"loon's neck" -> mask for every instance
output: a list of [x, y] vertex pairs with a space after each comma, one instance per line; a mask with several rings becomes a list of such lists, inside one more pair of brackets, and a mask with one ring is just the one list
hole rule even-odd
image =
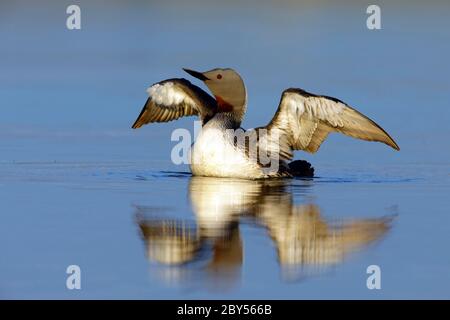
[[218, 112], [211, 118], [207, 121], [203, 123], [203, 127], [213, 128], [228, 129], [236, 129], [240, 128], [241, 121], [235, 118], [232, 112]]

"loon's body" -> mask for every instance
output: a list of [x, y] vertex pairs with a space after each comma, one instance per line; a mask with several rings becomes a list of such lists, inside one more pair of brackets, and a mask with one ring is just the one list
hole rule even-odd
[[184, 70], [198, 79], [202, 79], [214, 95], [215, 99], [198, 87], [183, 79], [170, 79], [152, 85], [148, 90], [150, 96], [132, 128], [138, 128], [145, 124], [153, 122], [167, 122], [185, 116], [198, 115], [202, 122], [202, 128], [191, 149], [191, 170], [193, 175], [253, 179], [300, 176], [312, 177], [315, 171], [307, 161], [294, 161], [289, 163], [293, 156], [293, 150], [302, 150], [313, 153], [317, 151], [330, 132], [339, 132], [359, 139], [382, 142], [399, 151], [399, 148], [392, 138], [376, 123], [338, 99], [311, 94], [301, 89], [288, 89], [283, 92], [278, 109], [270, 123], [266, 126], [246, 131], [240, 127], [247, 105], [246, 89], [241, 77], [233, 69], [215, 69], [202, 73], [190, 70]]
[[257, 178], [262, 177], [262, 170], [258, 164], [249, 160], [245, 153], [245, 150], [234, 144], [234, 137], [231, 132], [235, 129], [233, 123], [227, 119], [225, 115], [218, 113], [203, 126], [196, 139], [191, 149], [191, 163], [190, 165], [193, 175], [205, 176], [245, 178]]
[[285, 167], [286, 165], [283, 160], [275, 159], [272, 167], [263, 165], [258, 163], [257, 159], [249, 155], [244, 144], [235, 143], [240, 140], [243, 141], [247, 135], [249, 137], [248, 131], [236, 126], [224, 113], [217, 113], [214, 117], [207, 122], [202, 128], [195, 141], [191, 149], [191, 170], [193, 175], [204, 176], [256, 179], [274, 177], [288, 177], [291, 175]]

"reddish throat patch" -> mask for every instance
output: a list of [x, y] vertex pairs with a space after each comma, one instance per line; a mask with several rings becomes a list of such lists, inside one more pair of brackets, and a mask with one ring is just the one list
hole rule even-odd
[[218, 108], [220, 112], [229, 112], [233, 111], [233, 106], [225, 101], [219, 96], [215, 96], [217, 102]]

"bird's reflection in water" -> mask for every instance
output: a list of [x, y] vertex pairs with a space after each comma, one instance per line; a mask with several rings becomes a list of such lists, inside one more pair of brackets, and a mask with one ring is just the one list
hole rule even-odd
[[[182, 281], [206, 279], [208, 284], [212, 283], [222, 287], [231, 285], [240, 279], [244, 253], [239, 224], [249, 223], [266, 229], [275, 247], [284, 280], [294, 281], [340, 263], [344, 260], [348, 253], [364, 247], [382, 237], [389, 229], [391, 219], [385, 217], [373, 219], [341, 220], [335, 219], [331, 221], [323, 218], [318, 207], [312, 204], [295, 205], [290, 187], [291, 182], [283, 180], [255, 181], [219, 179], [202, 177], [192, 177], [189, 186], [189, 194], [196, 221], [170, 219], [169, 215], [156, 217], [151, 208], [138, 207], [137, 219], [147, 250], [149, 260], [158, 263], [158, 271], [163, 278], [177, 283]], [[305, 190], [311, 182], [303, 181]], [[246, 257], [251, 257], [252, 252], [246, 252]]]

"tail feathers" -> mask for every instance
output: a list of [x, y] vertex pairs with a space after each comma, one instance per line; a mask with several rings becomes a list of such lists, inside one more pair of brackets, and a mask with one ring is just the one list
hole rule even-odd
[[314, 177], [314, 169], [309, 162], [308, 162], [304, 160], [297, 160], [290, 162], [288, 165], [290, 174], [295, 177]]

